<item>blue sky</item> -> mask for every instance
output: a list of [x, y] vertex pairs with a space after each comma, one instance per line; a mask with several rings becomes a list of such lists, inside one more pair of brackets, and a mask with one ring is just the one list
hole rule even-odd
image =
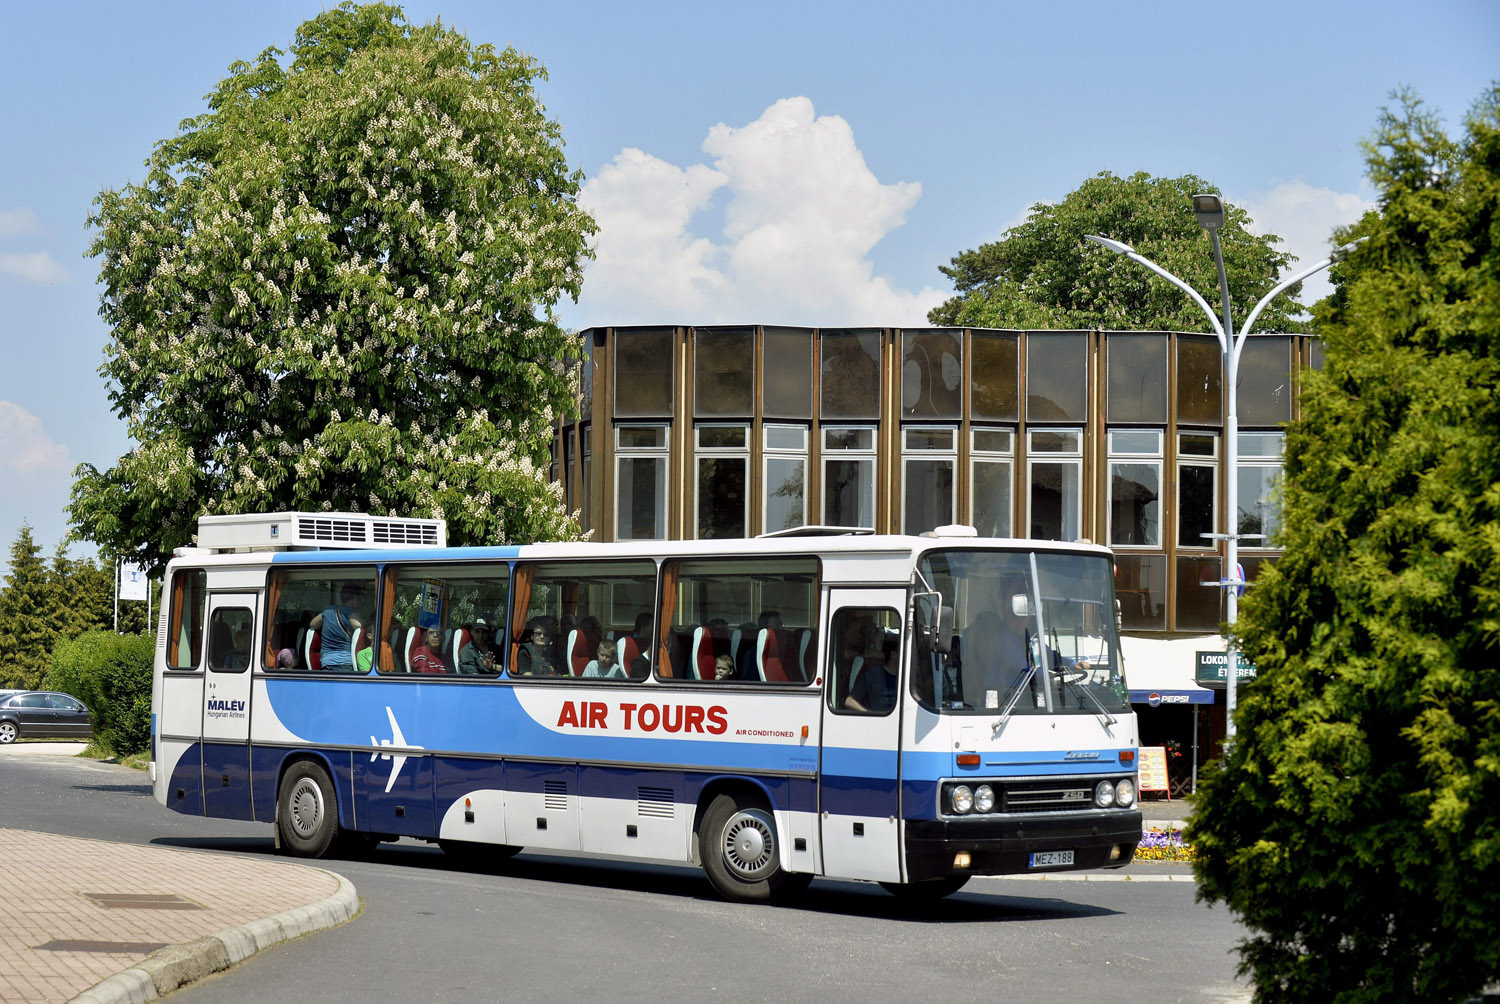
[[[413, 23], [441, 17], [476, 40], [513, 45], [541, 59], [551, 74], [540, 95], [563, 129], [570, 162], [589, 178], [582, 197], [603, 228], [581, 303], [561, 308], [570, 326], [667, 321], [678, 323], [913, 324], [950, 289], [937, 269], [958, 252], [998, 237], [1037, 201], [1056, 201], [1097, 171], [1204, 176], [1308, 262], [1322, 255], [1328, 232], [1370, 205], [1360, 146], [1393, 88], [1411, 86], [1457, 130], [1468, 106], [1500, 69], [1500, 3], [1440, 3], [889, 4], [407, 3]], [[107, 467], [130, 446], [97, 372], [106, 340], [85, 220], [97, 191], [140, 179], [151, 144], [172, 134], [233, 61], [291, 41], [296, 25], [326, 6], [317, 2], [102, 4], [9, 4], [0, 80], [0, 344], [0, 542], [7, 547], [24, 519], [48, 552], [62, 539], [72, 467], [81, 461]]]

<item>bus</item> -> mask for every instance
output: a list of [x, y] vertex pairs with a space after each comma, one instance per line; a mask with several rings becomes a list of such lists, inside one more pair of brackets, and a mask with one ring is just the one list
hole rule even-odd
[[1136, 797], [1138, 734], [1120, 658], [1110, 550], [1087, 543], [985, 539], [958, 525], [910, 537], [819, 527], [749, 539], [447, 547], [443, 522], [321, 512], [204, 517], [194, 547], [178, 549], [167, 567], [153, 682], [151, 779], [156, 800], [174, 812], [272, 823], [279, 849], [310, 858], [408, 837], [431, 842], [468, 863], [493, 863], [527, 848], [700, 866], [716, 891], [732, 901], [770, 901], [803, 889], [813, 877], [876, 882], [899, 896], [933, 899], [956, 891], [972, 876], [1123, 867], [1143, 834]]

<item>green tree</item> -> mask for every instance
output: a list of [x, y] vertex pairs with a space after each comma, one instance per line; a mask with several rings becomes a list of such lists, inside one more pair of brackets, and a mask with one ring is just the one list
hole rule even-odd
[[[1192, 194], [1217, 193], [1218, 189], [1194, 175], [1155, 179], [1142, 172], [1123, 178], [1105, 171], [1087, 180], [1058, 204], [1036, 203], [1025, 221], [1009, 229], [1000, 240], [959, 254], [941, 271], [953, 281], [958, 294], [927, 314], [933, 324], [1029, 329], [1139, 329], [1207, 332], [1211, 330], [1201, 310], [1168, 282], [1084, 238], [1092, 233], [1121, 240], [1198, 290], [1217, 309], [1219, 284], [1207, 233], [1199, 227], [1189, 205]], [[1234, 316], [1241, 319], [1274, 284], [1292, 257], [1276, 249], [1277, 235], [1251, 235], [1246, 211], [1225, 202], [1226, 221], [1220, 235]], [[1295, 300], [1300, 284], [1269, 305], [1256, 325], [1259, 330], [1302, 331], [1305, 327], [1293, 317], [1303, 309]]]
[[1326, 368], [1307, 377], [1300, 420], [1289, 427], [1283, 493], [1282, 559], [1265, 569], [1241, 610], [1240, 641], [1261, 675], [1242, 692], [1236, 744], [1201, 789], [1190, 834], [1196, 846], [1201, 897], [1227, 903], [1253, 931], [1240, 950], [1260, 1001], [1436, 1001], [1465, 999], [1500, 974], [1500, 707], [1500, 394], [1500, 86], [1477, 103], [1455, 141], [1410, 93], [1385, 112], [1365, 149], [1380, 208], [1338, 238], [1368, 237], [1336, 269], [1337, 293], [1317, 311]]
[[50, 623], [54, 634], [60, 638], [72, 638], [86, 631], [112, 628], [113, 585], [109, 571], [92, 559], [69, 559], [66, 555], [66, 542], [59, 544], [48, 570], [48, 579], [53, 601], [51, 606]]
[[571, 537], [579, 532], [542, 468], [553, 419], [571, 407], [579, 347], [552, 312], [563, 294], [576, 298], [594, 224], [575, 202], [581, 178], [564, 161], [560, 125], [546, 117], [534, 89], [545, 70], [528, 55], [474, 43], [442, 23], [411, 27], [397, 7], [344, 3], [299, 26], [287, 65], [274, 47], [235, 65], [207, 97], [208, 111], [182, 123], [177, 135], [154, 146], [143, 182], [101, 192], [90, 220], [104, 291], [101, 313], [112, 330], [102, 369], [114, 407], [139, 445], [107, 471], [80, 465], [69, 510], [74, 527], [103, 550], [159, 571], [174, 547], [190, 543], [200, 514], [302, 509], [445, 516], [454, 544]]
[[40, 548], [35, 542], [29, 525], [23, 523], [11, 548], [9, 572], [0, 591], [0, 688], [33, 689], [37, 687], [47, 666], [55, 634], [53, 620], [54, 596]]

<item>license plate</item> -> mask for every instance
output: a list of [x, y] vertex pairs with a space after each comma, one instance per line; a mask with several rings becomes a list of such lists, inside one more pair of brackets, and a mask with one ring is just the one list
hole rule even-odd
[[1066, 866], [1074, 865], [1074, 850], [1069, 850], [1058, 851], [1036, 852], [1031, 854], [1029, 858], [1029, 867], [1033, 868]]

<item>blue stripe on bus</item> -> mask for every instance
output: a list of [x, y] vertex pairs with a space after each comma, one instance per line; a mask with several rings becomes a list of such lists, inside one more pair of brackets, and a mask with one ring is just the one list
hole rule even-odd
[[[484, 689], [490, 700], [476, 701], [472, 687], [436, 686], [402, 691], [404, 708], [394, 713], [407, 746], [439, 751], [589, 761], [634, 762], [735, 770], [814, 771], [818, 759], [816, 746], [744, 742], [715, 738], [710, 741], [660, 738], [653, 735], [611, 736], [557, 733], [534, 721], [520, 704], [511, 688], [490, 686]], [[274, 713], [287, 730], [306, 743], [315, 735], [319, 744], [369, 748], [392, 735], [386, 708], [392, 693], [376, 686], [351, 686], [344, 682], [301, 677], [267, 679], [265, 688]]]

